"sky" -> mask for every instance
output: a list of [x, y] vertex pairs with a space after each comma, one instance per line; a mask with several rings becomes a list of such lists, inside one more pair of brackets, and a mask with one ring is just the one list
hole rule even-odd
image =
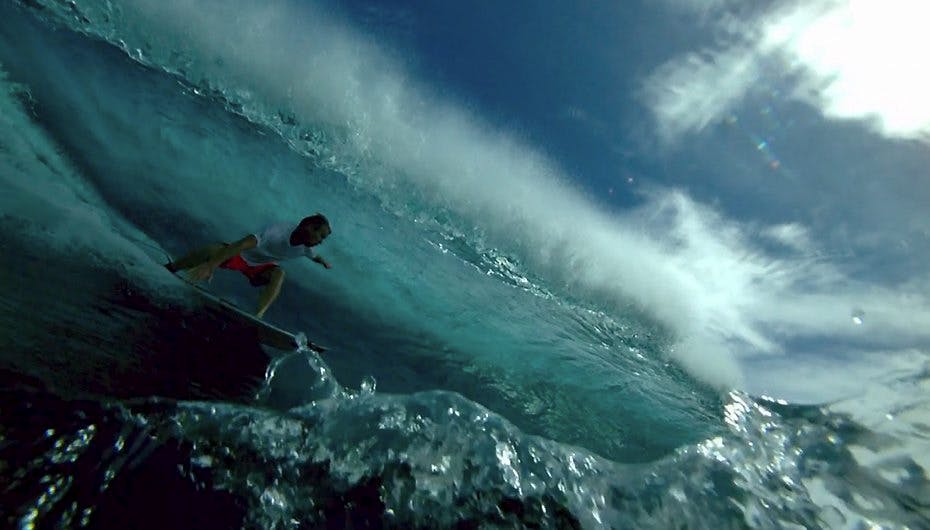
[[774, 2], [671, 0], [655, 2], [494, 2], [458, 3], [403, 1], [358, 2], [333, 0], [323, 3], [380, 44], [416, 78], [427, 80], [437, 94], [539, 149], [593, 201], [641, 229], [687, 267], [718, 323], [755, 352], [779, 353], [787, 366], [791, 351], [811, 351], [847, 366], [853, 358], [874, 367], [876, 356], [927, 349], [928, 302], [930, 233], [928, 166], [930, 159], [930, 78], [923, 53], [930, 45], [930, 33], [923, 28], [930, 6], [918, 0], [839, 0]]

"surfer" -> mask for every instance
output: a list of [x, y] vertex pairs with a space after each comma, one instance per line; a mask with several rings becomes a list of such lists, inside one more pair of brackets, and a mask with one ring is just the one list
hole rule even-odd
[[314, 247], [331, 234], [331, 226], [324, 215], [317, 213], [304, 219], [296, 226], [286, 223], [272, 224], [233, 243], [216, 243], [193, 251], [178, 260], [167, 263], [165, 267], [171, 272], [186, 271], [190, 281], [209, 280], [217, 268], [239, 271], [248, 278], [252, 286], [264, 288], [260, 294], [256, 316], [261, 319], [279, 294], [286, 274], [277, 262], [289, 259], [307, 257], [328, 269], [332, 266], [314, 251]]

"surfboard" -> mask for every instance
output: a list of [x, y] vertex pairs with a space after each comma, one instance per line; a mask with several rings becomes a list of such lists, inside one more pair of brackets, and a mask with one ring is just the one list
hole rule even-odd
[[[165, 269], [166, 274], [170, 274], [189, 287], [203, 300], [205, 306], [215, 311], [232, 324], [243, 330], [250, 330], [260, 344], [281, 350], [293, 350], [303, 348], [307, 348], [318, 353], [325, 352], [326, 348], [309, 340], [303, 333], [292, 333], [258, 318], [253, 314], [243, 310], [234, 303], [220, 297], [208, 289], [188, 280], [179, 272], [172, 273]], [[159, 266], [173, 261], [171, 255], [164, 250], [150, 243], [139, 241], [142, 247], [148, 249], [146, 252]]]
[[[203, 301], [205, 306], [215, 311], [232, 324], [244, 329], [251, 330], [259, 343], [274, 348], [282, 350], [292, 350], [305, 347], [318, 353], [324, 352], [328, 349], [309, 340], [303, 333], [291, 333], [257, 317], [253, 314], [240, 308], [234, 303], [219, 296], [208, 289], [185, 278], [180, 272], [173, 273], [165, 270], [194, 290]], [[168, 252], [151, 242], [137, 241], [153, 261], [161, 265], [172, 262], [173, 258]]]
[[218, 296], [206, 288], [191, 282], [178, 275], [173, 275], [195, 290], [204, 301], [206, 305], [222, 313], [231, 321], [237, 325], [250, 328], [254, 330], [258, 341], [263, 344], [280, 350], [292, 350], [305, 347], [319, 353], [326, 352], [326, 348], [310, 341], [301, 333], [293, 334], [259, 318], [254, 315], [241, 309], [233, 303]]

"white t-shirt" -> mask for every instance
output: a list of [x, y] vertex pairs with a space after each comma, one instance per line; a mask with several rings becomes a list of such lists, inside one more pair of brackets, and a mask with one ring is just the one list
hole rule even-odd
[[312, 258], [316, 256], [314, 248], [303, 245], [292, 246], [290, 242], [290, 235], [297, 226], [284, 223], [280, 223], [268, 226], [257, 232], [253, 233], [257, 240], [256, 247], [244, 251], [240, 254], [244, 260], [251, 265], [255, 265], [286, 260], [301, 257], [307, 257]]

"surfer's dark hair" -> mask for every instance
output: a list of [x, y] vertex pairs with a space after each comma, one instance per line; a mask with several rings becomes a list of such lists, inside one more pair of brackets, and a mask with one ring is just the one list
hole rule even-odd
[[329, 221], [324, 215], [320, 213], [315, 214], [304, 218], [299, 224], [300, 227], [310, 226], [314, 228], [318, 228], [322, 226], [331, 227]]

